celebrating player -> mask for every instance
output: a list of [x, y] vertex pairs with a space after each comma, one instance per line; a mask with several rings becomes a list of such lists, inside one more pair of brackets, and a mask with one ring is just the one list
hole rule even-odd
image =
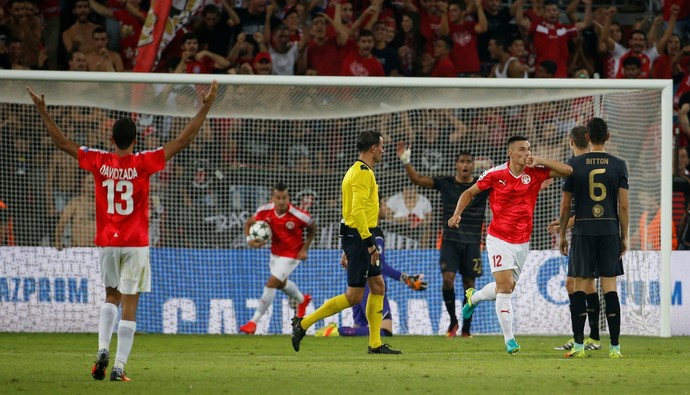
[[575, 221], [570, 252], [570, 263], [575, 281], [571, 304], [571, 317], [574, 340], [573, 348], [564, 356], [581, 358], [585, 357], [584, 338], [584, 327], [587, 316], [586, 291], [593, 288], [594, 277], [599, 277], [604, 295], [606, 316], [610, 335], [609, 358], [621, 358], [619, 341], [620, 327], [620, 303], [617, 292], [616, 277], [623, 274], [622, 256], [627, 251], [629, 214], [628, 178], [627, 167], [624, 161], [605, 152], [604, 146], [609, 137], [607, 123], [602, 118], [594, 118], [587, 123], [587, 136], [591, 146], [590, 152], [573, 158], [570, 162], [575, 170], [564, 182], [560, 216], [560, 250], [563, 255], [568, 255], [568, 241], [565, 236], [567, 223], [569, 219], [572, 201], [575, 206]]
[[513, 136], [507, 141], [509, 162], [488, 170], [479, 178], [477, 182], [460, 196], [454, 214], [448, 221], [449, 227], [458, 228], [462, 213], [476, 195], [490, 188], [489, 197], [493, 218], [487, 230], [486, 246], [491, 270], [495, 281], [488, 284], [478, 292], [473, 287], [466, 291], [467, 302], [463, 308], [463, 318], [469, 318], [480, 301], [495, 300], [495, 311], [502, 329], [507, 352], [511, 355], [520, 351], [520, 347], [514, 338], [512, 324], [513, 320], [512, 293], [517, 282], [529, 251], [529, 244], [533, 223], [533, 214], [541, 184], [546, 178], [569, 176], [573, 170], [571, 166], [560, 162], [545, 159], [532, 155], [531, 145], [525, 136]]
[[[461, 272], [464, 291], [474, 287], [476, 277], [482, 276], [481, 253], [480, 249], [482, 226], [484, 221], [488, 191], [484, 191], [474, 198], [465, 210], [464, 220], [457, 229], [445, 225], [443, 231], [440, 258], [440, 265], [443, 279], [442, 288], [443, 300], [450, 318], [450, 324], [446, 336], [455, 337], [459, 326], [455, 308], [455, 280], [457, 271]], [[456, 156], [455, 163], [456, 172], [454, 176], [432, 177], [419, 175], [411, 163], [410, 157], [411, 153], [410, 148], [406, 149], [404, 142], [399, 142], [396, 151], [404, 166], [408, 178], [415, 184], [426, 188], [435, 189], [440, 192], [443, 211], [443, 221], [446, 225], [448, 220], [453, 215], [456, 205], [462, 193], [474, 184], [473, 172], [475, 163], [472, 154], [466, 151], [462, 151]], [[471, 316], [463, 320], [461, 334], [466, 337], [470, 337]], [[464, 304], [468, 303], [465, 297]]]
[[[311, 299], [310, 295], [301, 293], [296, 284], [288, 279], [289, 275], [296, 269], [300, 262], [307, 259], [307, 251], [316, 234], [316, 225], [312, 217], [305, 211], [299, 209], [291, 204], [287, 186], [281, 182], [273, 186], [271, 202], [258, 208], [255, 214], [246, 221], [244, 228], [244, 232], [247, 237], [247, 243], [252, 247], [257, 248], [264, 245], [265, 241], [253, 239], [249, 234], [250, 227], [258, 221], [266, 221], [270, 227], [272, 235], [271, 252], [269, 265], [271, 274], [265, 285], [259, 305], [252, 318], [245, 324], [240, 327], [240, 331], [249, 334], [254, 334], [256, 330], [256, 324], [272, 304], [275, 297], [276, 289], [279, 289], [297, 304], [296, 317], [303, 317]], [[303, 228], [307, 228], [307, 238], [303, 240]]]
[[151, 275], [149, 257], [149, 223], [148, 218], [149, 196], [149, 177], [165, 168], [165, 162], [189, 145], [198, 133], [216, 97], [218, 85], [214, 80], [209, 89], [203, 96], [203, 105], [178, 137], [155, 150], [134, 153], [137, 129], [134, 121], [129, 118], [120, 118], [113, 126], [111, 141], [115, 144], [115, 153], [101, 151], [79, 146], [67, 138], [48, 113], [43, 95], [37, 95], [31, 88], [27, 89], [41, 117], [54, 144], [61, 150], [78, 160], [79, 166], [93, 174], [95, 185], [96, 209], [96, 229], [95, 244], [100, 247], [99, 256], [102, 280], [105, 286], [106, 299], [100, 310], [99, 323], [99, 348], [96, 361], [92, 369], [92, 377], [97, 380], [104, 380], [109, 360], [109, 347], [118, 312], [118, 306], [122, 307], [118, 330], [117, 354], [110, 377], [110, 381], [130, 381], [124, 370], [133, 343], [136, 326], [136, 311], [141, 292], [151, 292]]

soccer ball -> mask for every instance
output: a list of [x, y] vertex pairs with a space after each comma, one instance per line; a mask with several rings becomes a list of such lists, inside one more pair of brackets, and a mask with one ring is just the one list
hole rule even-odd
[[268, 241], [271, 237], [272, 232], [270, 226], [264, 221], [257, 221], [249, 228], [249, 233], [250, 237], [254, 240], [263, 242]]

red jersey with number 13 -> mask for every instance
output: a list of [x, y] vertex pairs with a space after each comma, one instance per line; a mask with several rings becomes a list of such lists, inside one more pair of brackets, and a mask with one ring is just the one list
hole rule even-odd
[[520, 244], [530, 241], [533, 225], [533, 213], [542, 182], [549, 177], [550, 169], [541, 166], [533, 167], [526, 167], [521, 175], [515, 175], [509, 170], [509, 162], [488, 170], [480, 176], [476, 184], [481, 191], [491, 188], [489, 192], [489, 200], [493, 218], [488, 228], [487, 233], [497, 238], [512, 244]]
[[295, 258], [304, 244], [303, 237], [303, 228], [312, 224], [313, 220], [311, 216], [305, 211], [301, 210], [288, 203], [288, 210], [282, 215], [277, 214], [275, 210], [275, 204], [271, 202], [258, 208], [255, 214], [255, 219], [267, 222], [271, 229], [272, 234], [271, 245], [271, 253], [277, 256]]
[[162, 148], [151, 151], [145, 151], [121, 157], [114, 153], [97, 150], [84, 147], [80, 147], [78, 154], [79, 167], [92, 173], [95, 181], [96, 216], [96, 230], [95, 245], [103, 247], [109, 246], [116, 247], [143, 247], [149, 245], [149, 222], [148, 218], [149, 196], [149, 177], [165, 168], [165, 154]]

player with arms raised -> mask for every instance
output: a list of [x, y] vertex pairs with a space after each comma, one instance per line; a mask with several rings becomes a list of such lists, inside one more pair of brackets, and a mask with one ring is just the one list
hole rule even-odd
[[36, 94], [31, 88], [27, 89], [55, 146], [79, 161], [79, 167], [92, 173], [95, 181], [96, 215], [96, 229], [95, 244], [100, 247], [99, 254], [102, 280], [105, 286], [106, 298], [99, 315], [99, 348], [96, 361], [92, 371], [92, 377], [97, 380], [104, 380], [109, 360], [109, 347], [118, 312], [118, 306], [122, 307], [121, 318], [119, 322], [117, 352], [110, 381], [130, 381], [124, 370], [133, 342], [136, 325], [136, 311], [141, 292], [151, 292], [151, 275], [149, 257], [149, 223], [148, 218], [149, 196], [149, 177], [165, 168], [165, 162], [191, 143], [201, 127], [216, 97], [218, 86], [215, 80], [203, 97], [203, 105], [178, 137], [155, 150], [134, 153], [137, 129], [133, 119], [123, 117], [114, 123], [111, 141], [116, 145], [114, 153], [81, 147], [66, 137], [47, 111], [44, 96]]
[[480, 192], [489, 189], [489, 199], [493, 217], [487, 231], [486, 245], [490, 266], [495, 282], [489, 283], [479, 291], [471, 288], [466, 291], [467, 302], [463, 308], [463, 318], [469, 318], [480, 301], [495, 300], [495, 311], [502, 329], [507, 352], [511, 355], [520, 351], [520, 347], [514, 338], [512, 325], [513, 313], [511, 298], [529, 250], [529, 242], [533, 225], [533, 214], [541, 184], [547, 178], [567, 176], [573, 172], [572, 167], [564, 163], [532, 156], [531, 145], [525, 136], [513, 136], [507, 141], [509, 162], [488, 170], [478, 179], [476, 183], [461, 195], [453, 215], [448, 221], [449, 226], [455, 228], [459, 226], [463, 211]]
[[[296, 316], [303, 317], [307, 306], [311, 300], [311, 295], [301, 293], [296, 284], [288, 279], [289, 275], [296, 269], [300, 262], [307, 259], [307, 251], [316, 234], [316, 224], [310, 214], [297, 208], [291, 204], [287, 186], [281, 182], [273, 186], [271, 202], [258, 208], [255, 214], [246, 221], [244, 228], [244, 232], [247, 237], [247, 243], [252, 247], [257, 248], [263, 246], [266, 242], [252, 239], [249, 233], [250, 227], [258, 221], [264, 221], [270, 226], [272, 237], [270, 261], [269, 265], [271, 274], [265, 285], [258, 307], [250, 321], [240, 327], [240, 331], [249, 334], [254, 334], [256, 330], [256, 324], [272, 304], [275, 297], [276, 289], [280, 289], [293, 301], [297, 303]], [[307, 237], [304, 241], [303, 234], [303, 228], [307, 228]]]
[[569, 219], [572, 201], [574, 198], [575, 214], [575, 222], [572, 233], [572, 245], [570, 249], [570, 264], [575, 277], [571, 308], [571, 317], [574, 340], [573, 348], [564, 356], [580, 358], [585, 357], [584, 338], [584, 327], [587, 316], [586, 291], [593, 288], [594, 278], [599, 277], [604, 296], [606, 316], [610, 335], [609, 358], [621, 358], [619, 341], [620, 327], [620, 303], [617, 292], [616, 277], [623, 274], [622, 255], [627, 251], [629, 214], [628, 174], [626, 164], [623, 160], [605, 152], [604, 146], [609, 137], [607, 123], [602, 118], [594, 118], [587, 123], [587, 137], [590, 143], [590, 152], [581, 155], [571, 159], [572, 167], [576, 170], [564, 181], [560, 217], [560, 250], [563, 255], [568, 255], [568, 242], [566, 238], [566, 225]]

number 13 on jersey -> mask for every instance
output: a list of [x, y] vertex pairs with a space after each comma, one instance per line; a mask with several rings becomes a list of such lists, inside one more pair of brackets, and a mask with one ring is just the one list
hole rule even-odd
[[103, 187], [107, 188], [107, 202], [108, 204], [107, 213], [110, 214], [128, 215], [132, 213], [134, 209], [134, 203], [132, 197], [134, 191], [132, 182], [127, 180], [120, 180], [108, 179], [102, 182]]

